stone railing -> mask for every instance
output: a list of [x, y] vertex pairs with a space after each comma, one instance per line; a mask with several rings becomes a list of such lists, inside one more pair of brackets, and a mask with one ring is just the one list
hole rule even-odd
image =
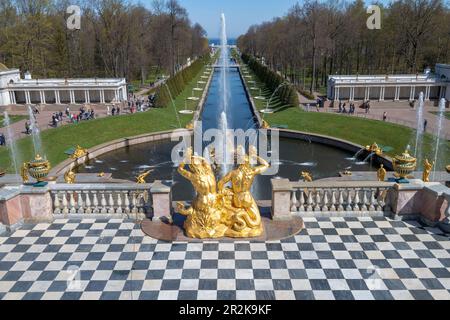
[[152, 214], [152, 200], [150, 195], [152, 184], [92, 184], [88, 185], [78, 184], [58, 184], [50, 186], [50, 190], [53, 207], [53, 215], [87, 215], [96, 214], [144, 216]]
[[171, 219], [172, 211], [171, 182], [165, 183], [158, 180], [151, 184], [120, 183], [116, 184], [110, 183], [63, 184], [53, 183], [41, 188], [35, 188], [31, 186], [15, 186], [5, 187], [0, 190], [0, 222], [9, 227], [17, 226], [24, 222], [34, 223], [47, 222], [62, 218], [77, 219], [91, 218], [98, 219], [121, 218], [142, 219], [146, 218], [153, 219]]
[[384, 214], [386, 210], [386, 196], [394, 184], [385, 182], [354, 182], [322, 181], [307, 183], [309, 182], [291, 182], [288, 180], [272, 180], [273, 192], [273, 215], [280, 218], [295, 214], [320, 216], [341, 215], [376, 215]]

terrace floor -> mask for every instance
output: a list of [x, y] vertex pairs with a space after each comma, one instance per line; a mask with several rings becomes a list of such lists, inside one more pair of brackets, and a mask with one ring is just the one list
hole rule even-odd
[[59, 220], [52, 224], [27, 225], [9, 236], [0, 238], [0, 299], [9, 299], [163, 299], [236, 299], [240, 300], [307, 299], [450, 299], [450, 238], [437, 229], [423, 227], [417, 222], [401, 222], [380, 218], [306, 218], [306, 228], [299, 235], [283, 241], [266, 243], [248, 242], [226, 243], [217, 242], [199, 243], [164, 243], [144, 236], [139, 226], [132, 221], [116, 220], [85, 220], [81, 221]]

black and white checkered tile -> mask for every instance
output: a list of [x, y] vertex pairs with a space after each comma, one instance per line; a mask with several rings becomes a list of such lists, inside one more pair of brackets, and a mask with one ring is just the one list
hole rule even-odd
[[203, 243], [164, 243], [144, 236], [139, 226], [130, 221], [116, 220], [110, 221], [88, 220], [79, 221], [63, 220], [50, 224], [26, 226], [8, 237], [0, 238], [0, 299], [108, 299], [159, 299], [163, 300], [182, 299], [250, 299], [268, 300], [307, 299], [450, 299], [450, 238], [437, 229], [425, 228], [418, 223], [400, 222], [379, 218], [329, 218], [325, 219], [305, 218], [306, 229], [300, 234], [287, 240], [267, 243], [246, 242], [230, 243], [213, 242]]

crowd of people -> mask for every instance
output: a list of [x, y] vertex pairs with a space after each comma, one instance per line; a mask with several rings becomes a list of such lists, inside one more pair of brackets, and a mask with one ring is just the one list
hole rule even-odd
[[[354, 103], [352, 102], [349, 103], [348, 110], [347, 107], [347, 103], [343, 103], [340, 100], [338, 108], [338, 113], [347, 114], [348, 114], [352, 115], [356, 113], [356, 107]], [[365, 110], [365, 113], [368, 114], [370, 113], [371, 106], [370, 105], [370, 101], [366, 101], [359, 107], [364, 110]]]

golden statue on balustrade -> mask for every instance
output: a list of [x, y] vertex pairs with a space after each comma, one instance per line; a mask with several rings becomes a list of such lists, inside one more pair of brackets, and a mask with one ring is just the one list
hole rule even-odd
[[[217, 183], [211, 164], [206, 159], [192, 155], [192, 149], [188, 149], [185, 161], [181, 163], [178, 170], [180, 174], [192, 183], [197, 193], [196, 197], [193, 202], [192, 207], [186, 209], [182, 203], [178, 203], [177, 208], [179, 213], [188, 217], [184, 225], [187, 236], [198, 239], [229, 237], [234, 238], [244, 238], [257, 237], [263, 234], [263, 226], [259, 209], [250, 191], [255, 177], [268, 169], [269, 165], [265, 160], [258, 156], [256, 148], [250, 148], [249, 155], [245, 154], [244, 147], [239, 147], [236, 153], [239, 158], [239, 167], [229, 173]], [[189, 167], [191, 171], [185, 170], [186, 164], [190, 160]], [[251, 165], [253, 160], [257, 162], [258, 166]], [[231, 182], [231, 189], [225, 186]]]
[[385, 169], [383, 164], [381, 164], [379, 170], [377, 171], [377, 175], [378, 181], [383, 182], [385, 181], [387, 173], [387, 170]]
[[71, 171], [73, 170], [71, 169], [64, 174], [64, 177], [65, 183], [70, 184], [74, 184], [76, 180], [76, 176], [75, 172]]
[[147, 171], [143, 173], [136, 177], [136, 183], [139, 184], [146, 184], [146, 178], [155, 170], [150, 170], [148, 171]]
[[430, 182], [430, 176], [432, 172], [434, 166], [434, 162], [432, 163], [427, 159], [425, 159], [424, 164], [424, 169], [423, 176], [422, 180], [425, 182]]
[[313, 177], [311, 173], [306, 171], [303, 171], [300, 173], [302, 178], [304, 182], [313, 182]]
[[83, 148], [79, 145], [78, 144], [74, 151], [72, 155], [71, 154], [71, 159], [78, 159], [83, 157], [87, 155], [88, 155], [88, 150]]

